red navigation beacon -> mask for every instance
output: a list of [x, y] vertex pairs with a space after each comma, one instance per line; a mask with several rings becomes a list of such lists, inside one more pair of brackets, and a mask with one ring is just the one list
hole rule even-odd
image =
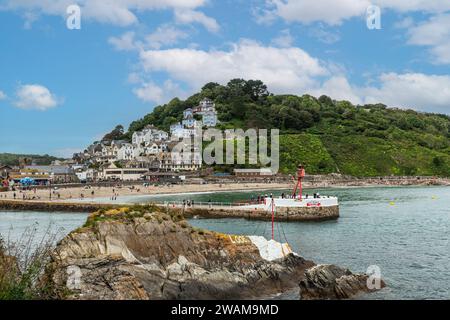
[[298, 167], [297, 176], [297, 182], [294, 189], [293, 194], [293, 198], [296, 198], [297, 189], [299, 189], [299, 198], [301, 202], [302, 200], [302, 181], [305, 176], [305, 171], [304, 166], [300, 164]]

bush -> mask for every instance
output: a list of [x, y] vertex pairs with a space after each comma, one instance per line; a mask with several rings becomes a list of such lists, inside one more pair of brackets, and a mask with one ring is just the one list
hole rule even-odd
[[57, 233], [52, 233], [50, 227], [41, 239], [36, 239], [37, 229], [35, 227], [26, 229], [19, 240], [13, 241], [0, 239], [0, 300], [23, 300], [46, 299], [50, 299], [50, 291], [48, 285], [43, 279], [45, 268], [50, 256]]

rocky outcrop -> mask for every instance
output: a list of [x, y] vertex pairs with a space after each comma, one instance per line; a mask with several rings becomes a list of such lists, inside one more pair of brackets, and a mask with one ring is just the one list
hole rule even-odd
[[305, 279], [301, 280], [300, 285], [300, 299], [308, 300], [313, 299], [347, 299], [359, 294], [374, 291], [383, 287], [385, 287], [385, 283], [380, 279], [378, 288], [375, 284], [368, 285], [368, 275], [362, 274], [354, 274], [347, 269], [340, 268], [334, 265], [317, 265], [305, 271]]
[[299, 287], [301, 299], [335, 299], [348, 298], [356, 294], [368, 291], [366, 285], [367, 275], [354, 275], [350, 271], [333, 266], [317, 266], [293, 253], [287, 244], [282, 244], [259, 237], [232, 236], [194, 228], [187, 223], [180, 212], [167, 210], [154, 206], [100, 210], [89, 217], [84, 227], [72, 232], [59, 243], [52, 255], [43, 278], [53, 297], [59, 299], [81, 299], [85, 300], [116, 299], [237, 299], [264, 297]]
[[304, 277], [305, 270], [312, 267], [313, 263], [291, 253], [286, 253], [285, 257], [271, 261], [263, 259], [258, 248], [249, 237], [231, 236], [192, 228], [177, 212], [164, 212], [155, 206], [143, 209], [120, 209], [98, 212], [90, 216], [85, 227], [73, 232], [59, 243], [47, 268], [46, 279], [52, 285], [54, 298], [75, 299], [231, 299], [254, 298], [295, 288]]

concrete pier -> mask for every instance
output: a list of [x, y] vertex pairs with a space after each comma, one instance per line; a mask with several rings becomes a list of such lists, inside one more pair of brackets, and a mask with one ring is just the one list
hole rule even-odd
[[[291, 208], [278, 208], [276, 213], [274, 213], [274, 221], [316, 221], [333, 220], [339, 218], [339, 206], [331, 206], [329, 207], [313, 207]], [[185, 209], [184, 216], [191, 217], [197, 216], [203, 218], [243, 218], [257, 220], [272, 220], [272, 214], [270, 211], [262, 210], [248, 210], [240, 208], [216, 208], [214, 207], [205, 209], [195, 207]]]
[[[155, 204], [161, 207], [182, 212], [184, 216], [188, 217], [215, 218], [242, 218], [258, 220], [271, 220], [272, 216], [271, 211], [261, 208], [256, 208], [250, 209], [245, 206], [239, 206], [212, 204], [196, 204], [190, 207], [186, 206], [166, 203], [168, 204]], [[97, 211], [105, 208], [105, 210], [122, 207], [132, 206], [132, 204], [118, 204], [82, 203], [56, 202], [34, 201], [0, 200], [0, 210], [19, 211], [80, 212], [88, 213]], [[317, 221], [337, 219], [339, 216], [339, 206], [308, 207], [278, 208], [274, 215], [276, 221]]]

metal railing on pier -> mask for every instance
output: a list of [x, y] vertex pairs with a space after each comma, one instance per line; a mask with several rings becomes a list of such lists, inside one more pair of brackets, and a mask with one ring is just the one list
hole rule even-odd
[[[264, 204], [264, 202], [259, 202], [255, 201], [251, 202], [208, 202], [192, 201], [194, 202], [185, 201], [187, 202], [179, 201], [157, 201], [151, 203], [161, 206], [171, 207], [184, 208], [182, 207], [189, 208], [230, 208], [243, 207], [251, 205]], [[144, 203], [141, 205], [145, 205]]]

